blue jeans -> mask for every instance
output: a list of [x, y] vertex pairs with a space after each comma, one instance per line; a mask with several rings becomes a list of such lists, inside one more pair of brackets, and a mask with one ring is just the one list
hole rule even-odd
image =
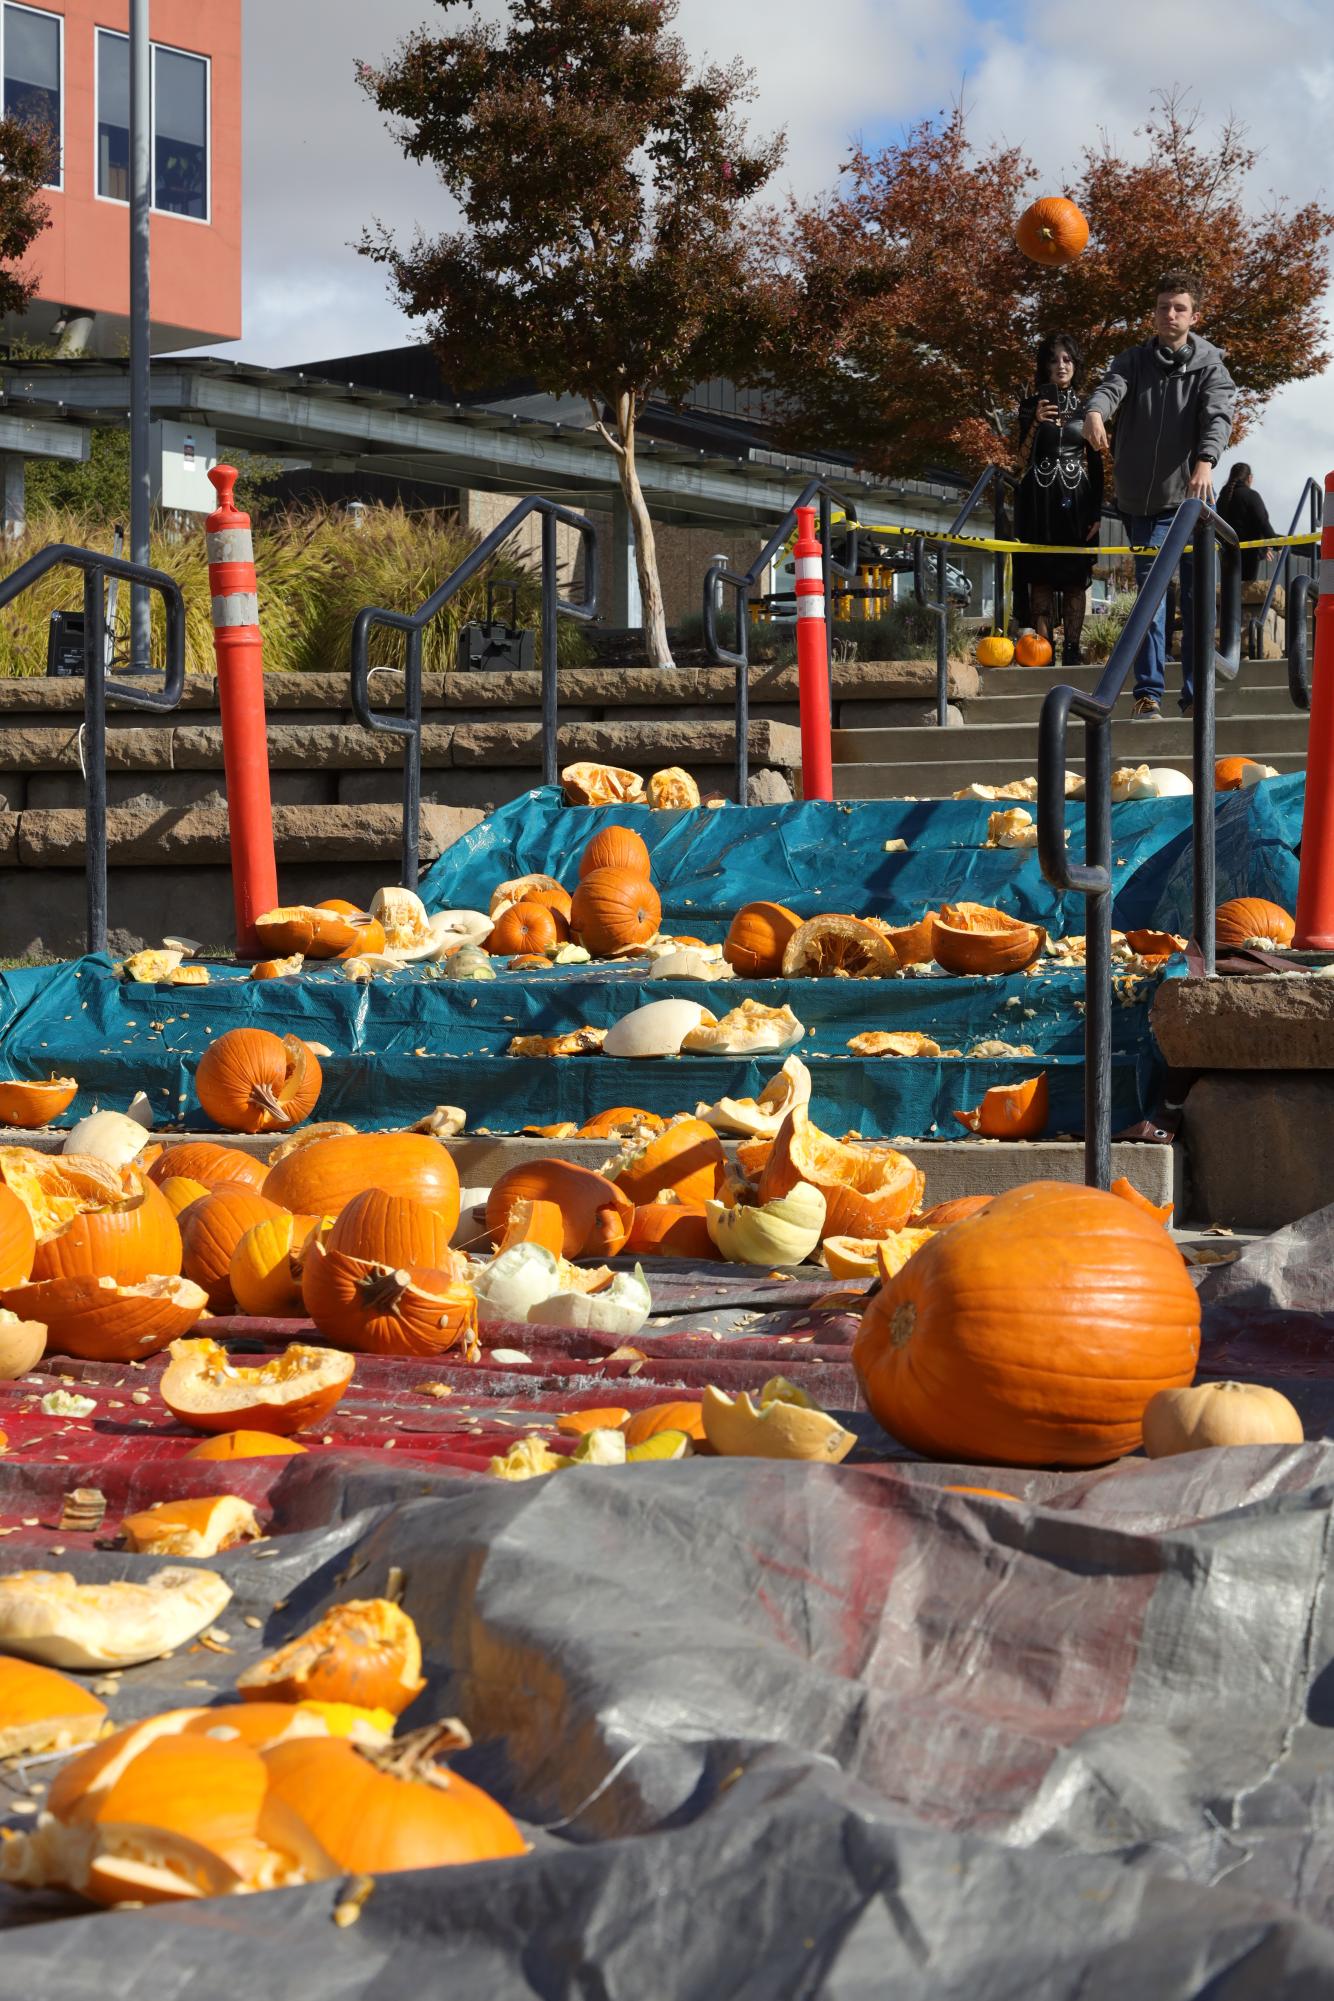
[[[1165, 690], [1166, 638], [1166, 600], [1160, 601], [1151, 625], [1134, 663], [1134, 697], [1148, 696], [1161, 703]], [[1181, 707], [1193, 701], [1193, 616], [1192, 561], [1188, 555], [1180, 564], [1178, 572], [1182, 645], [1182, 684]], [[1136, 545], [1160, 545], [1175, 517], [1171, 511], [1154, 516], [1124, 516], [1129, 541]], [[1136, 555], [1134, 560], [1137, 585], [1142, 585], [1155, 558]]]

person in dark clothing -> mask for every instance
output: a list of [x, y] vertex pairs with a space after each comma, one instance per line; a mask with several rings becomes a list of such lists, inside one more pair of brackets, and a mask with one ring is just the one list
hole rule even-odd
[[[1233, 464], [1216, 503], [1217, 511], [1234, 530], [1241, 541], [1257, 541], [1276, 537], [1277, 533], [1269, 519], [1263, 499], [1254, 488], [1251, 467], [1239, 461]], [[1254, 548], [1241, 551], [1241, 571], [1243, 584], [1258, 580], [1262, 560], [1268, 560], [1274, 552]]]
[[[1078, 383], [1084, 355], [1077, 341], [1066, 332], [1046, 336], [1037, 349], [1035, 388], [1020, 403], [1018, 429], [1021, 474], [1015, 505], [1017, 539], [1037, 544], [1074, 545], [1098, 542], [1103, 496], [1103, 468], [1100, 456], [1066, 429], [1081, 407]], [[1063, 630], [1063, 665], [1081, 664], [1080, 644], [1093, 565], [1093, 555], [1033, 555], [1015, 558], [1015, 571], [1028, 586], [1030, 621], [1041, 636], [1053, 642], [1058, 609]]]
[[[1156, 547], [1167, 532], [1177, 507], [1188, 497], [1212, 498], [1214, 470], [1230, 439], [1236, 391], [1220, 352], [1194, 331], [1200, 295], [1193, 277], [1180, 270], [1165, 273], [1158, 283], [1154, 314], [1155, 336], [1118, 356], [1085, 405], [1084, 437], [1099, 452], [1108, 448], [1107, 423], [1115, 422], [1116, 500], [1131, 542], [1136, 548]], [[1159, 719], [1165, 683], [1165, 617], [1161, 603], [1135, 662], [1135, 719]], [[1193, 610], [1189, 559], [1179, 566], [1182, 640], [1182, 714], [1191, 714]], [[1154, 558], [1135, 555], [1136, 577], [1141, 586]]]

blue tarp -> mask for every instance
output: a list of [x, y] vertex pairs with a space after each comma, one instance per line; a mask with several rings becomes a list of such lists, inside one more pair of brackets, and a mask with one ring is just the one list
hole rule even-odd
[[[668, 1113], [725, 1095], [754, 1095], [782, 1059], [707, 1057], [628, 1063], [598, 1056], [524, 1061], [505, 1054], [512, 1036], [610, 1024], [644, 1002], [679, 994], [722, 1014], [749, 993], [775, 1006], [787, 1001], [809, 1032], [798, 1048], [814, 1074], [813, 1117], [827, 1129], [902, 1136], [960, 1133], [949, 1114], [975, 1104], [989, 1086], [1046, 1069], [1052, 1100], [1051, 1132], [1079, 1130], [1082, 1119], [1082, 973], [991, 979], [689, 983], [647, 982], [634, 967], [567, 967], [476, 982], [445, 981], [436, 968], [411, 968], [363, 985], [326, 966], [283, 981], [249, 982], [239, 968], [214, 966], [207, 988], [148, 987], [120, 982], [105, 957], [0, 975], [0, 1075], [77, 1074], [82, 1087], [66, 1124], [98, 1103], [120, 1105], [142, 1087], [162, 1121], [206, 1126], [193, 1092], [194, 1067], [214, 1036], [246, 1021], [327, 1045], [319, 1116], [371, 1127], [413, 1120], [439, 1102], [463, 1106], [472, 1130], [584, 1119], [616, 1102]], [[784, 901], [804, 914], [838, 908], [907, 922], [948, 899], [987, 901], [1044, 924], [1056, 935], [1085, 929], [1082, 900], [1058, 897], [1043, 881], [1033, 852], [982, 849], [990, 806], [968, 802], [889, 802], [655, 813], [645, 808], [567, 809], [555, 791], [537, 790], [499, 810], [436, 863], [422, 888], [431, 907], [485, 907], [500, 880], [541, 870], [573, 883], [581, 850], [595, 828], [617, 822], [636, 826], [649, 844], [667, 926], [718, 937], [738, 906], [757, 897]], [[1189, 929], [1190, 800], [1132, 802], [1113, 809], [1117, 923]], [[1250, 890], [1293, 904], [1303, 782], [1295, 777], [1219, 799], [1219, 897]], [[1128, 1126], [1153, 1109], [1160, 1072], [1148, 1023], [1152, 982], [1123, 988], [1114, 1017], [1114, 1125]], [[1033, 1046], [1035, 1056], [997, 1059], [857, 1059], [847, 1053], [848, 1038], [866, 1029], [924, 1030], [945, 1049], [992, 1039]], [[1071, 805], [1072, 849], [1082, 851], [1082, 807]], [[902, 839], [908, 851], [886, 854], [885, 843]]]

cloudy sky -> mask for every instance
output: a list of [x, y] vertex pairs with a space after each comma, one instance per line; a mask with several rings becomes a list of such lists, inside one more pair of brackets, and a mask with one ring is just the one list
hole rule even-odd
[[[851, 138], [881, 143], [962, 93], [977, 137], [1018, 140], [1057, 181], [1101, 127], [1128, 152], [1156, 90], [1185, 86], [1199, 98], [1210, 131], [1230, 109], [1243, 118], [1261, 157], [1252, 181], [1257, 205], [1272, 190], [1295, 201], [1333, 193], [1322, 136], [1334, 105], [1334, 50], [1323, 0], [1209, 0], [1118, 0], [1092, 46], [1071, 28], [1078, 17], [1063, 0], [840, 0], [836, 8], [789, 0], [682, 0], [678, 28], [699, 57], [743, 55], [756, 72], [755, 126], [788, 130], [787, 186], [806, 194], [832, 185]], [[440, 228], [448, 212], [434, 175], [405, 161], [354, 77], [355, 60], [384, 58], [407, 31], [443, 15], [427, 0], [245, 0], [245, 338], [216, 351], [272, 365], [410, 340], [415, 332], [389, 299], [383, 275], [350, 247], [364, 223], [378, 216], [401, 234]], [[1323, 378], [1280, 394], [1245, 448], [1273, 514], [1290, 511], [1306, 472], [1322, 476], [1334, 462], [1334, 369]], [[502, 0], [479, 0], [477, 13], [498, 18]]]

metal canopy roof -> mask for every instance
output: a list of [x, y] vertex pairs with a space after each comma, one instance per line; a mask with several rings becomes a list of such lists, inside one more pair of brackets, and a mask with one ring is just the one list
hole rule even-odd
[[[447, 486], [507, 492], [537, 492], [576, 506], [606, 506], [617, 484], [610, 452], [586, 427], [484, 405], [447, 404], [400, 393], [334, 382], [304, 371], [283, 371], [211, 358], [155, 360], [151, 381], [151, 416], [207, 426], [217, 432], [219, 447], [298, 457], [329, 470], [365, 470]], [[833, 463], [801, 458], [783, 461], [769, 451], [739, 458], [661, 441], [641, 440], [636, 454], [640, 480], [654, 518], [682, 523], [767, 525], [783, 514], [811, 475], [824, 472], [865, 509], [902, 509], [903, 495]], [[8, 372], [5, 387], [7, 405], [73, 423], [115, 427], [128, 422], [128, 363], [102, 361], [24, 363]]]

